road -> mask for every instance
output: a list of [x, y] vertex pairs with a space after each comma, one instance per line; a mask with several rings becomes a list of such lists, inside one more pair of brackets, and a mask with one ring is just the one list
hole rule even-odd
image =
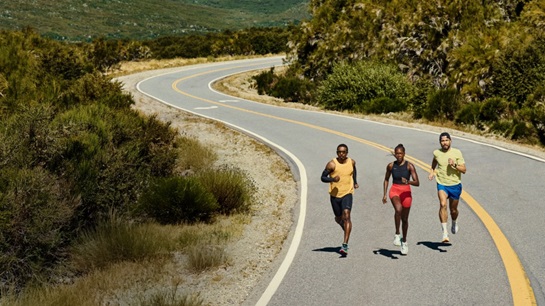
[[[386, 124], [334, 114], [267, 105], [224, 95], [211, 89], [211, 82], [227, 75], [260, 68], [268, 68], [283, 63], [279, 57], [199, 65], [172, 70], [141, 81], [137, 87], [140, 91], [165, 103], [198, 115], [220, 121], [249, 134], [271, 146], [289, 162], [300, 184], [301, 202], [295, 213], [293, 230], [284, 252], [275, 267], [246, 301], [247, 305], [530, 305], [545, 305], [545, 240], [541, 232], [545, 224], [545, 205], [541, 199], [544, 184], [545, 161], [537, 157], [459, 137], [453, 132], [453, 146], [463, 151], [468, 171], [463, 177], [464, 193], [460, 204], [459, 233], [451, 236], [451, 243], [442, 243], [435, 183], [426, 180], [433, 150], [439, 147], [438, 133], [429, 131]], [[409, 236], [409, 254], [403, 257], [393, 244], [393, 209], [390, 204], [382, 205], [382, 186], [386, 164], [394, 160], [390, 152], [400, 142], [407, 148], [407, 158], [416, 165], [422, 185], [413, 188], [413, 206], [411, 210]], [[359, 188], [355, 193], [352, 215], [353, 227], [348, 258], [341, 258], [337, 252], [342, 240], [341, 229], [334, 221], [325, 184], [318, 179], [327, 162], [335, 156], [336, 145], [346, 143], [350, 149], [349, 156], [357, 161]]]

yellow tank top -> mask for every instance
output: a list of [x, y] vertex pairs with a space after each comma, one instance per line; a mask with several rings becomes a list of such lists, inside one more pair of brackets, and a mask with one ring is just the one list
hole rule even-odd
[[335, 164], [335, 170], [330, 173], [330, 177], [340, 176], [339, 182], [331, 182], [329, 187], [329, 191], [330, 195], [334, 197], [341, 198], [348, 194], [352, 194], [354, 192], [353, 169], [353, 161], [349, 158], [346, 159], [345, 163], [339, 163], [335, 157], [333, 161]]

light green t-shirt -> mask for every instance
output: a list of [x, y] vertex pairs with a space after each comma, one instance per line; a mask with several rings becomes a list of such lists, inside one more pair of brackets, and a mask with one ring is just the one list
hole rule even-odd
[[460, 150], [451, 147], [447, 152], [443, 152], [440, 148], [433, 151], [434, 158], [437, 162], [436, 171], [436, 181], [440, 184], [447, 186], [452, 186], [461, 183], [461, 172], [448, 165], [448, 159], [450, 158], [454, 159], [456, 164], [465, 164], [463, 156]]

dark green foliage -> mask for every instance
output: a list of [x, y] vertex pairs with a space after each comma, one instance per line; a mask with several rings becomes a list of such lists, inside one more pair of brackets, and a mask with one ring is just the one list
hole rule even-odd
[[477, 127], [482, 128], [480, 121], [480, 117], [481, 103], [476, 102], [474, 103], [469, 103], [462, 106], [456, 115], [456, 120], [455, 118], [456, 123], [464, 125], [472, 125]]
[[388, 113], [393, 112], [400, 112], [406, 110], [407, 104], [402, 100], [394, 99], [387, 97], [380, 97], [371, 100], [367, 106], [365, 111], [369, 113], [378, 114]]
[[274, 68], [273, 66], [270, 70], [262, 72], [252, 77], [252, 78], [255, 82], [255, 86], [257, 89], [259, 95], [269, 94], [272, 90], [272, 88], [277, 81], [278, 77], [274, 75]]
[[67, 45], [41, 38], [34, 31], [28, 30], [21, 33], [0, 32], [0, 142], [0, 249], [0, 284], [19, 290], [29, 281], [46, 279], [57, 262], [65, 257], [67, 249], [81, 231], [92, 227], [113, 208], [127, 216], [132, 211], [139, 196], [151, 178], [172, 175], [177, 157], [176, 131], [153, 117], [146, 119], [130, 108], [133, 102], [130, 96], [121, 92], [121, 85], [98, 73], [100, 69], [85, 61], [87, 49], [78, 45]]
[[218, 212], [222, 214], [244, 213], [249, 211], [251, 204], [252, 196], [255, 192], [255, 186], [248, 176], [236, 169], [220, 169], [218, 170], [209, 170], [199, 173], [197, 177], [202, 184], [213, 194], [219, 206]]
[[501, 118], [508, 116], [509, 108], [509, 103], [505, 99], [501, 98], [490, 98], [483, 102], [480, 110], [480, 114], [479, 118], [484, 121], [492, 122], [497, 121]]
[[530, 122], [535, 130], [537, 137], [542, 144], [545, 144], [545, 85], [537, 86], [534, 92], [525, 103], [520, 112], [520, 115], [523, 120]]
[[307, 103], [312, 100], [312, 93], [316, 86], [308, 80], [288, 73], [284, 75], [279, 76], [274, 73], [274, 67], [269, 70], [261, 73], [252, 77], [255, 81], [255, 85], [260, 95], [266, 94], [275, 97], [283, 99], [287, 102], [294, 102]]
[[413, 112], [413, 116], [416, 120], [422, 118], [426, 108], [427, 104], [427, 98], [429, 95], [435, 88], [432, 83], [428, 78], [418, 78], [413, 85], [413, 94], [410, 98], [408, 102], [408, 108]]
[[329, 109], [340, 110], [347, 110], [356, 109], [365, 112], [386, 112], [402, 110], [406, 108], [406, 103], [410, 98], [412, 89], [411, 85], [402, 73], [397, 70], [394, 66], [372, 62], [363, 61], [352, 64], [345, 63], [335, 66], [332, 74], [323, 82], [319, 92], [318, 100], [320, 104]]
[[277, 28], [250, 28], [250, 29], [234, 31], [226, 31], [219, 33], [195, 34], [183, 36], [168, 36], [146, 41], [142, 43], [149, 48], [152, 58], [163, 59], [174, 58], [178, 57], [189, 58], [232, 55], [259, 55], [283, 53], [288, 51], [287, 43], [289, 33], [287, 29]]
[[11, 286], [19, 287], [27, 281], [45, 278], [57, 259], [63, 256], [62, 247], [66, 245], [73, 233], [68, 232], [70, 221], [80, 200], [71, 196], [68, 185], [40, 167], [34, 168], [0, 168], [0, 292]]
[[440, 89], [431, 93], [428, 97], [427, 106], [423, 114], [423, 117], [429, 120], [443, 121], [446, 120], [454, 120], [456, 112], [458, 111], [461, 105], [461, 97], [456, 89]]
[[130, 95], [125, 94], [121, 90], [121, 84], [112, 81], [102, 75], [97, 73], [88, 74], [74, 81], [67, 90], [56, 103], [62, 103], [61, 107], [69, 108], [74, 105], [94, 103], [100, 103], [115, 109], [126, 109], [134, 103]]
[[145, 191], [139, 201], [139, 206], [142, 212], [151, 217], [161, 224], [175, 224], [188, 222], [209, 221], [218, 208], [218, 204], [214, 196], [197, 178], [189, 177], [171, 177], [169, 178], [162, 178], [154, 180]]
[[79, 209], [79, 222], [84, 222], [77, 227], [93, 224], [112, 207], [124, 210], [137, 200], [137, 196], [150, 177], [171, 175], [176, 156], [174, 148], [175, 132], [169, 129], [169, 125], [160, 123], [154, 118], [140, 118], [135, 111], [126, 110], [121, 113], [99, 103], [86, 106], [79, 106], [65, 113], [54, 121], [54, 126], [63, 136], [58, 153], [47, 166], [58, 173], [70, 173], [75, 185], [75, 192], [82, 195], [83, 203]]
[[545, 37], [534, 41], [528, 45], [524, 45], [520, 43], [510, 46], [494, 64], [492, 68], [493, 83], [490, 86], [490, 95], [495, 96], [499, 96], [510, 101], [515, 101], [520, 107], [525, 102], [529, 95], [533, 94], [535, 88], [545, 82]]

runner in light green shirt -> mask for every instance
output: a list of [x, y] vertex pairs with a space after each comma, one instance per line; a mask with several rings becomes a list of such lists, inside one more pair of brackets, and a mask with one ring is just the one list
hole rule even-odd
[[434, 155], [429, 176], [430, 182], [436, 176], [438, 195], [440, 204], [439, 213], [439, 218], [441, 223], [443, 234], [442, 242], [449, 242], [449, 238], [447, 228], [448, 217], [447, 208], [447, 198], [449, 201], [449, 208], [452, 221], [451, 232], [455, 235], [458, 231], [457, 217], [459, 213], [457, 208], [462, 190], [461, 175], [466, 173], [465, 161], [460, 150], [451, 147], [452, 140], [448, 132], [442, 132], [439, 138], [441, 149], [434, 150]]

